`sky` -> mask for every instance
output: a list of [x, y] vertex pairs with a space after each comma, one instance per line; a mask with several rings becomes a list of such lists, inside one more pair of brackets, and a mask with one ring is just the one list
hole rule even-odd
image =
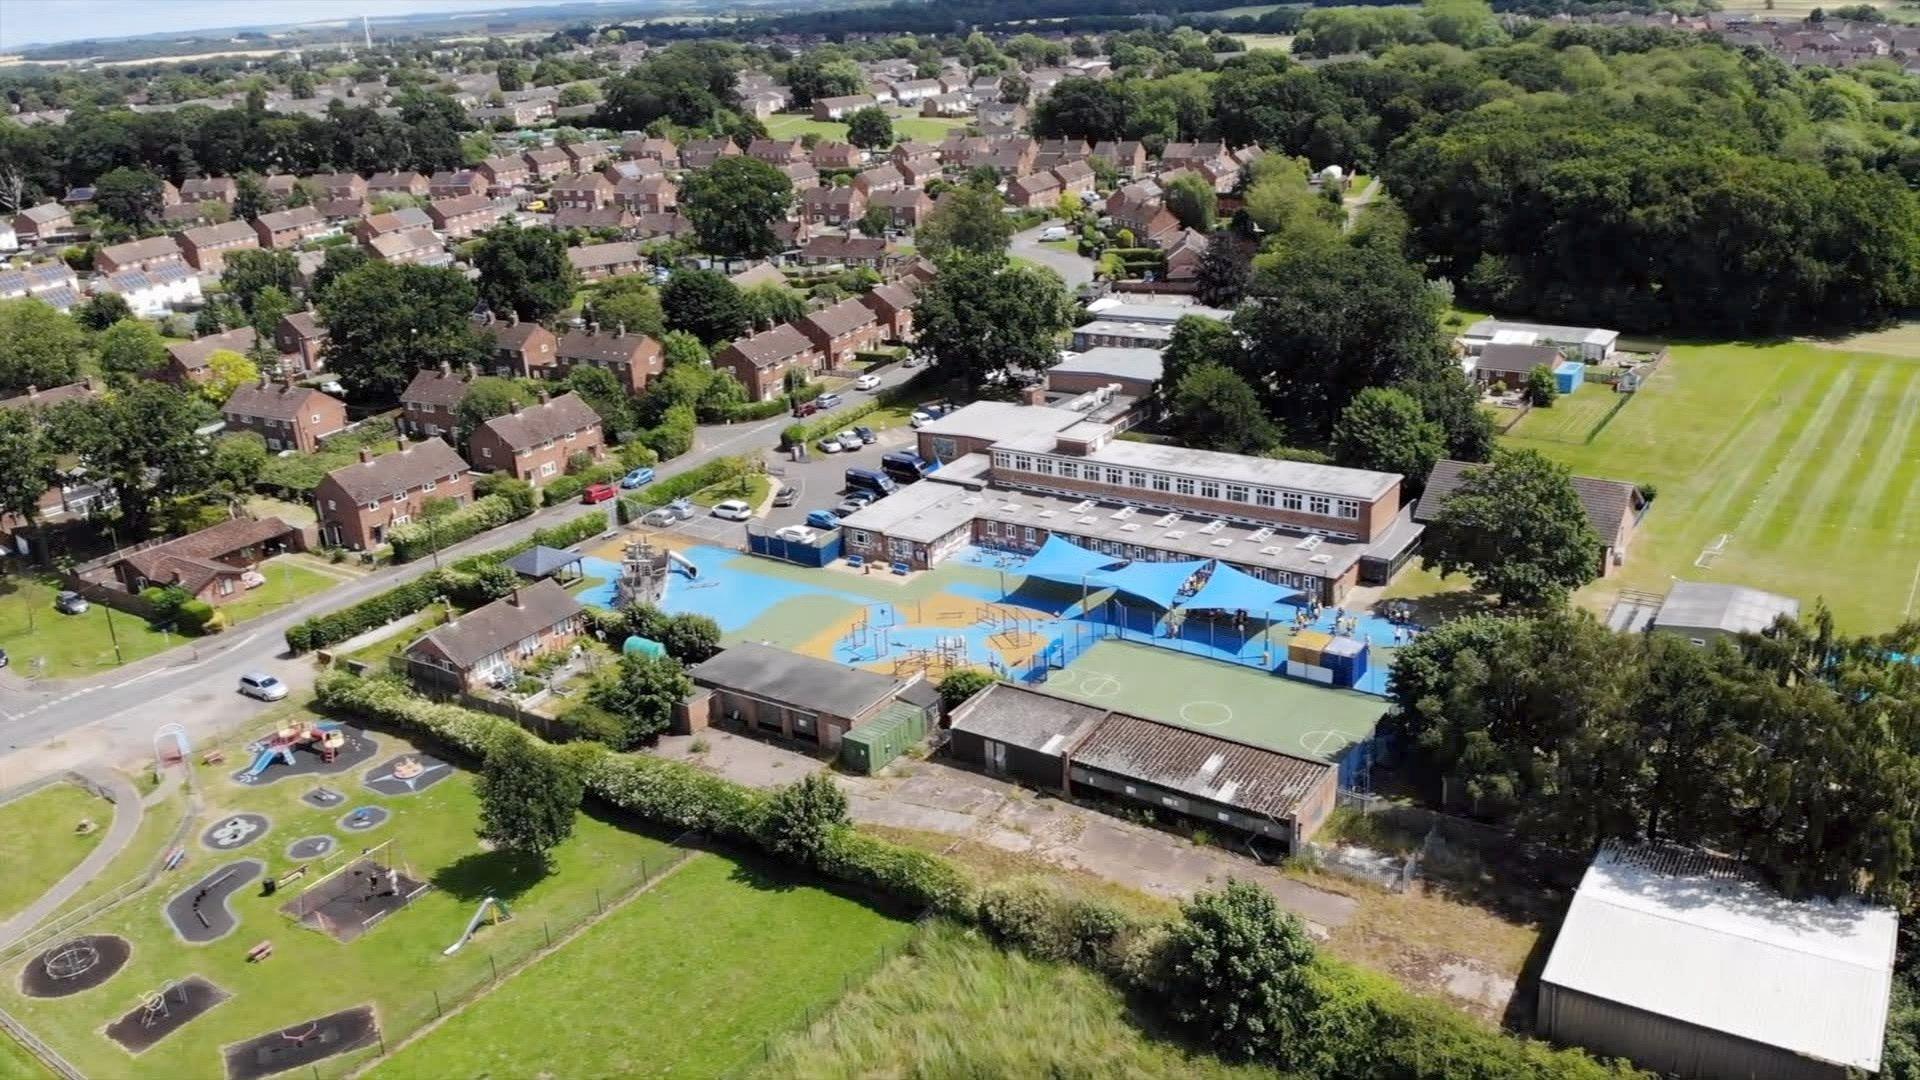
[[564, 0], [392, 0], [0, 0], [0, 49], [86, 38], [107, 38], [176, 30], [202, 30], [237, 26], [352, 19], [367, 16], [497, 10], [538, 6]]

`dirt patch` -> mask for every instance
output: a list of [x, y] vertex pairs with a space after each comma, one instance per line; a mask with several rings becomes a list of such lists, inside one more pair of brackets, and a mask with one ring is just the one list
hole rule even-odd
[[382, 918], [404, 907], [429, 886], [396, 869], [362, 858], [332, 876], [317, 883], [281, 907], [281, 911], [311, 929], [318, 930], [342, 942], [351, 942], [369, 930]]
[[395, 756], [367, 773], [363, 780], [367, 787], [384, 796], [397, 796], [422, 792], [452, 774], [451, 765], [431, 756], [417, 753]]
[[249, 1080], [311, 1065], [327, 1058], [369, 1045], [378, 1037], [378, 1027], [372, 1006], [361, 1006], [264, 1034], [227, 1048], [224, 1053], [228, 1080]]
[[89, 935], [60, 942], [29, 960], [23, 969], [20, 980], [21, 991], [27, 996], [38, 998], [64, 997], [102, 985], [125, 966], [131, 954], [131, 945], [125, 938], [109, 935]]
[[249, 859], [232, 863], [215, 870], [171, 899], [165, 907], [165, 915], [182, 939], [190, 943], [202, 944], [216, 940], [233, 931], [238, 926], [238, 919], [229, 906], [231, 897], [265, 871], [265, 864], [259, 860]]
[[195, 1019], [231, 997], [229, 993], [200, 976], [194, 975], [174, 983], [149, 997], [105, 1029], [106, 1035], [131, 1053], [140, 1054]]

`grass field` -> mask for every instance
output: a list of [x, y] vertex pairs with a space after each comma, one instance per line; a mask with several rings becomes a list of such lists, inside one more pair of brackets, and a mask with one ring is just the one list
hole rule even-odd
[[[541, 874], [522, 859], [484, 850], [474, 835], [478, 804], [471, 774], [459, 770], [417, 794], [383, 798], [361, 784], [361, 776], [410, 746], [395, 737], [380, 734], [374, 759], [321, 781], [349, 796], [344, 806], [318, 811], [299, 801], [315, 780], [295, 777], [264, 786], [241, 786], [225, 776], [241, 758], [238, 742], [226, 748], [228, 765], [201, 771], [208, 807], [192, 832], [185, 868], [77, 932], [118, 934], [133, 943], [131, 960], [102, 986], [68, 998], [30, 999], [19, 993], [15, 978], [22, 960], [8, 965], [0, 1003], [90, 1076], [219, 1076], [222, 1046], [349, 1007], [372, 1003], [389, 1043], [435, 1018], [435, 992], [448, 1008], [491, 979], [494, 961], [502, 972], [543, 945], [549, 926], [556, 936], [596, 911], [596, 894], [611, 901], [640, 880], [642, 863], [656, 873], [680, 853], [661, 841], [593, 816], [579, 816], [572, 838], [557, 850], [552, 874]], [[161, 910], [169, 898], [232, 859], [263, 859], [269, 875], [284, 875], [294, 864], [284, 850], [297, 837], [331, 834], [348, 853], [393, 837], [399, 860], [434, 887], [349, 945], [295, 925], [278, 910], [300, 883], [277, 896], [263, 897], [255, 884], [230, 899], [240, 924], [229, 936], [200, 947], [181, 943]], [[234, 996], [134, 1059], [100, 1031], [159, 987], [197, 972]], [[259, 812], [271, 821], [268, 833], [235, 851], [217, 854], [200, 845], [201, 831], [237, 811]], [[472, 943], [449, 959], [440, 952], [457, 938], [482, 897], [492, 895], [508, 901], [516, 918], [481, 930]], [[347, 834], [335, 824], [348, 807], [382, 806], [392, 819], [364, 835]], [[337, 1076], [369, 1051], [322, 1061], [318, 1076]], [[246, 962], [246, 949], [264, 939], [275, 943], [274, 957], [258, 965]]]
[[871, 971], [886, 951], [906, 941], [912, 925], [759, 866], [703, 852], [653, 888], [374, 1070], [376, 1078], [590, 1077], [597, 1076], [713, 1077], [752, 1063], [774, 1035], [799, 1025]]
[[[899, 109], [890, 110], [895, 138], [935, 142], [942, 140], [952, 131], [967, 126], [966, 118], [927, 118]], [[837, 121], [819, 121], [801, 114], [780, 114], [767, 118], [765, 123], [769, 136], [775, 138], [796, 138], [810, 133], [832, 140], [845, 140], [848, 125]]]
[[[180, 640], [150, 628], [145, 621], [123, 613], [110, 614], [104, 605], [94, 604], [81, 615], [64, 615], [54, 610], [53, 601], [59, 589], [58, 578], [11, 574], [0, 578], [0, 647], [6, 648], [14, 672], [24, 677], [77, 678], [157, 653]], [[118, 636], [119, 652], [116, 660], [114, 634]]]
[[1123, 996], [1098, 975], [1078, 966], [1038, 962], [1000, 949], [958, 926], [939, 922], [915, 939], [909, 950], [837, 1006], [825, 1020], [775, 1042], [772, 1057], [749, 1075], [764, 1080], [804, 1077], [1180, 1077], [1195, 1080], [1251, 1080], [1277, 1076], [1267, 1069], [1231, 1066], [1153, 1038], [1137, 1027]]
[[1912, 358], [1920, 358], [1920, 320], [1913, 320], [1890, 328], [1853, 335], [1842, 339], [1815, 342], [1822, 347], [1846, 351], [1869, 352]]
[[1295, 35], [1273, 34], [1243, 34], [1231, 35], [1243, 43], [1247, 51], [1259, 51], [1264, 50], [1291, 53]]
[[40, 1080], [54, 1076], [19, 1044], [4, 1034], [0, 1032], [0, 1080]]
[[280, 607], [340, 584], [339, 580], [290, 560], [282, 558], [269, 560], [260, 565], [259, 570], [266, 580], [264, 584], [247, 592], [243, 597], [223, 606], [222, 610], [230, 625], [267, 614]]
[[[1865, 632], [1886, 629], [1920, 608], [1920, 359], [1831, 349], [1805, 343], [1766, 345], [1676, 345], [1668, 362], [1590, 444], [1576, 445], [1527, 431], [1527, 422], [1503, 442], [1537, 449], [1582, 474], [1656, 485], [1658, 496], [1644, 517], [1621, 572], [1583, 590], [1580, 599], [1599, 611], [1622, 588], [1664, 592], [1674, 577], [1751, 585], [1792, 595], [1807, 603], [1823, 597], [1844, 628]], [[1724, 536], [1725, 551], [1703, 568], [1695, 559]]]
[[772, 490], [772, 482], [769, 477], [759, 474], [750, 474], [733, 480], [726, 481], [698, 490], [688, 497], [694, 504], [710, 507], [720, 502], [732, 499], [742, 500], [756, 508], [765, 500]]
[[[0, 877], [0, 923], [21, 911], [80, 863], [101, 840], [113, 820], [113, 805], [72, 784], [54, 784], [0, 806], [0, 865], [10, 869]], [[81, 819], [91, 819], [97, 827], [85, 836], [75, 831]]]
[[[1587, 384], [1572, 394], [1559, 397], [1551, 407], [1532, 409], [1518, 421], [1509, 434], [1514, 438], [1540, 442], [1551, 442], [1582, 447], [1611, 410], [1631, 406], [1631, 400], [1623, 403], [1622, 397], [1607, 386]], [[1513, 412], [1508, 409], [1495, 423], [1511, 421]]]
[[178, 788], [156, 804], [145, 808], [140, 826], [133, 839], [98, 876], [81, 889], [54, 913], [56, 918], [78, 910], [103, 895], [140, 876], [161, 857], [174, 831], [188, 810], [187, 796]]

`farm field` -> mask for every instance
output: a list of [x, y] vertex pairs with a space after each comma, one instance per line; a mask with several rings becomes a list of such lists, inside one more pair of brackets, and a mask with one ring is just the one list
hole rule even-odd
[[[10, 869], [0, 877], [0, 923], [20, 912], [77, 866], [104, 837], [115, 815], [113, 805], [72, 784], [58, 783], [0, 805], [0, 865]], [[83, 835], [75, 827], [83, 819], [90, 819], [96, 827]]]
[[[1824, 598], [1843, 628], [1863, 633], [1886, 629], [1920, 610], [1920, 358], [1840, 350], [1807, 343], [1676, 345], [1668, 362], [1590, 443], [1565, 440], [1564, 433], [1526, 420], [1502, 443], [1533, 448], [1585, 475], [1627, 480], [1658, 489], [1619, 573], [1581, 590], [1579, 601], [1601, 613], [1622, 588], [1663, 592], [1674, 578], [1745, 584], [1793, 595], [1806, 604]], [[1725, 538], [1720, 554], [1701, 557]]]
[[781, 870], [701, 852], [649, 890], [372, 1071], [377, 1080], [549, 1076], [712, 1077], [752, 1064], [772, 1037], [800, 1025], [860, 981], [912, 932], [911, 924], [786, 876]]

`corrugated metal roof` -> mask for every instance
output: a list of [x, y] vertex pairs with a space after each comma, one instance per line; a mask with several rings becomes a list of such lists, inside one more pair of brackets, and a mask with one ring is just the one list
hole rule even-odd
[[1275, 819], [1293, 818], [1300, 803], [1326, 778], [1332, 764], [1296, 757], [1116, 711], [1080, 743], [1071, 755], [1074, 764], [1097, 769]]
[[1893, 910], [1846, 901], [1791, 901], [1749, 878], [1736, 861], [1665, 848], [1605, 846], [1584, 875], [1542, 976], [1543, 982], [1820, 1060], [1872, 1071], [1880, 1067], [1898, 919]]

